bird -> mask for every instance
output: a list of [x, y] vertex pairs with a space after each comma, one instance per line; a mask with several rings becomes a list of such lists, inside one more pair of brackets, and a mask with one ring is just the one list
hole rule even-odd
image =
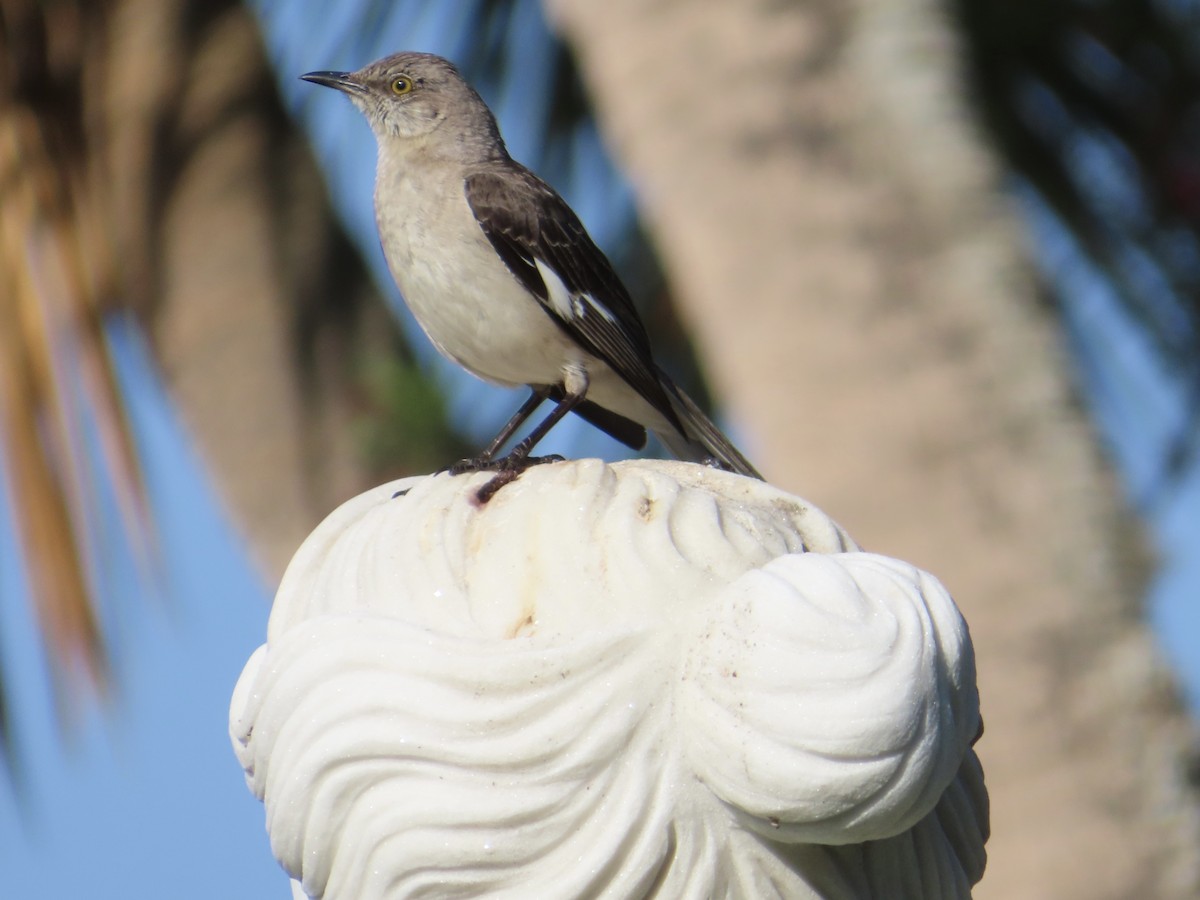
[[[344, 93], [366, 118], [378, 144], [374, 205], [382, 250], [391, 273], [412, 314], [438, 352], [482, 380], [507, 387], [527, 386], [532, 393], [480, 455], [448, 467], [453, 475], [483, 468], [517, 473], [536, 460], [530, 452], [567, 413], [574, 413], [634, 450], [643, 448], [648, 428], [674, 456], [761, 480], [762, 476], [688, 395], [656, 364], [647, 332], [624, 284], [572, 209], [548, 183], [510, 156], [490, 108], [450, 61], [428, 53], [400, 52], [353, 71], [312, 71], [300, 78]], [[505, 457], [497, 455], [536, 409], [548, 399], [556, 405]]]

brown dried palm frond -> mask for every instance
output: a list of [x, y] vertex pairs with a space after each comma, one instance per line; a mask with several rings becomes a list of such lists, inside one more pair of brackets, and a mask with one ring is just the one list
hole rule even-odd
[[[89, 161], [82, 92], [89, 21], [103, 4], [0, 1], [0, 23], [4, 60], [0, 67], [0, 454], [39, 625], [49, 654], [60, 701], [68, 700], [87, 684], [103, 693], [108, 665], [91, 589], [88, 527], [96, 521], [96, 478], [110, 479], [135, 546], [146, 548], [150, 534], [140, 471], [102, 329], [101, 316], [114, 290], [112, 254], [98, 214], [97, 192]], [[95, 434], [104, 473], [94, 471], [88, 433]], [[0, 720], [6, 739], [10, 732], [6, 719]]]

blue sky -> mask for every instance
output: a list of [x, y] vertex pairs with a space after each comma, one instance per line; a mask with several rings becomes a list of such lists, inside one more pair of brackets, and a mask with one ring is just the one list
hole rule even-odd
[[105, 597], [116, 676], [115, 700], [106, 711], [84, 703], [82, 716], [63, 733], [56, 722], [42, 648], [26, 604], [8, 601], [25, 593], [5, 497], [0, 495], [0, 597], [4, 597], [0, 643], [5, 679], [14, 689], [18, 771], [0, 787], [0, 859], [4, 873], [4, 896], [32, 900], [87, 897], [97, 900], [290, 897], [287, 877], [270, 854], [262, 806], [247, 789], [227, 737], [228, 701], [241, 667], [265, 637], [269, 597], [224, 514], [218, 509], [205, 475], [133, 329], [118, 323], [113, 332], [116, 358], [146, 474], [154, 514], [161, 528], [164, 600], [147, 599], [128, 549], [112, 539], [103, 550], [115, 590], [141, 595]]

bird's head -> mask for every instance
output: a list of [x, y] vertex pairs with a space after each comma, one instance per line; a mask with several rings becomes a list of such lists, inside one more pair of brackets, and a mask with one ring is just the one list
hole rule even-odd
[[388, 142], [418, 140], [439, 132], [438, 146], [470, 152], [493, 146], [503, 149], [494, 117], [483, 101], [449, 61], [431, 54], [404, 52], [376, 61], [355, 72], [318, 71], [305, 74], [302, 79], [339, 90], [346, 94], [366, 117], [381, 146]]

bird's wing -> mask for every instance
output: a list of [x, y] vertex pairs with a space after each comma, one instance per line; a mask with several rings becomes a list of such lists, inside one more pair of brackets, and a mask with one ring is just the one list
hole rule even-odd
[[645, 330], [628, 293], [606, 257], [593, 242], [576, 215], [559, 195], [530, 171], [512, 162], [499, 169], [488, 169], [470, 174], [465, 181], [465, 196], [484, 233], [513, 275], [535, 296], [552, 319], [581, 346], [606, 364], [683, 433], [683, 428], [660, 381]]

